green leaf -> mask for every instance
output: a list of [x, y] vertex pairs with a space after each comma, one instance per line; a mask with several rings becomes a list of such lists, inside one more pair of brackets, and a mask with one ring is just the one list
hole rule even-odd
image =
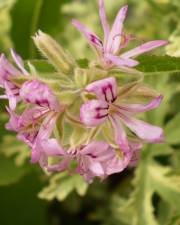
[[132, 193], [129, 199], [119, 210], [120, 215], [125, 218], [121, 218], [128, 224], [135, 225], [156, 225], [158, 224], [153, 213], [154, 209], [152, 203], [153, 190], [150, 183], [152, 179], [149, 179], [149, 175], [147, 165], [146, 165], [143, 160], [136, 171], [136, 176], [134, 181], [135, 189]]
[[154, 188], [156, 192], [158, 192], [161, 197], [165, 200], [169, 202], [173, 207], [175, 204], [175, 207], [180, 208], [180, 175], [176, 175], [170, 167], [165, 167], [161, 166], [156, 163], [153, 162], [149, 167], [149, 174], [151, 177], [151, 184]]
[[180, 113], [178, 114], [169, 122], [168, 123], [165, 128], [166, 140], [169, 144], [176, 144], [180, 143], [180, 126], [178, 125], [180, 121]]
[[88, 185], [79, 174], [76, 174], [71, 176], [66, 172], [52, 176], [52, 177], [50, 180], [50, 184], [41, 191], [38, 196], [43, 199], [45, 199], [49, 201], [53, 200], [55, 198], [59, 200], [59, 201], [63, 201], [72, 191], [76, 190], [77, 193], [81, 196], [85, 195]]
[[177, 28], [175, 30], [171, 35], [169, 39], [170, 43], [166, 46], [166, 50], [167, 54], [171, 56], [180, 57], [180, 51], [179, 47], [180, 43], [180, 24], [178, 24]]
[[171, 167], [167, 166], [162, 166], [151, 159], [148, 159], [147, 156], [143, 155], [139, 166], [136, 171], [134, 183], [135, 190], [131, 194], [129, 199], [125, 203], [120, 206], [118, 211], [122, 217], [122, 221], [128, 224], [135, 225], [155, 225], [159, 224], [154, 214], [155, 209], [152, 203], [154, 193], [158, 193], [161, 198], [165, 201], [167, 201], [170, 205], [178, 210], [180, 206], [180, 175], [175, 173]]
[[142, 56], [138, 57], [138, 61], [141, 63], [135, 68], [145, 73], [145, 75], [159, 75], [165, 73], [175, 73], [180, 72], [180, 58], [173, 57], [165, 55], [165, 56], [146, 55], [144, 56]]
[[24, 165], [28, 157], [29, 160], [30, 154], [29, 147], [23, 143], [17, 140], [16, 136], [9, 135], [5, 135], [3, 138], [3, 140], [0, 146], [1, 148], [0, 153], [5, 155], [7, 157], [14, 157], [14, 160], [17, 167]]

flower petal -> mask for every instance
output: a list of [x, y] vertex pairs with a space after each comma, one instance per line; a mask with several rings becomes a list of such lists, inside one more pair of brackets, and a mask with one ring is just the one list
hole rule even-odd
[[74, 19], [73, 18], [72, 23], [80, 32], [84, 34], [87, 39], [94, 47], [98, 49], [102, 49], [103, 48], [103, 44], [101, 40], [97, 35], [92, 32], [82, 24], [78, 21]]
[[121, 57], [109, 54], [105, 54], [105, 58], [107, 58], [109, 60], [115, 65], [119, 67], [123, 66], [134, 67], [139, 64], [139, 62], [135, 60], [127, 58], [128, 59], [121, 58]]
[[168, 41], [162, 40], [157, 40], [155, 41], [151, 41], [143, 44], [129, 51], [128, 51], [123, 54], [121, 54], [121, 57], [125, 59], [127, 58], [134, 57], [139, 55], [150, 51], [154, 49], [168, 44]]
[[124, 128], [123, 127], [122, 123], [120, 121], [119, 117], [115, 115], [110, 117], [111, 122], [114, 129], [115, 142], [119, 145], [120, 149], [125, 153], [129, 152], [130, 148], [128, 142], [126, 133]]
[[13, 59], [18, 67], [23, 73], [25, 75], [29, 75], [29, 74], [25, 68], [24, 69], [24, 64], [22, 58], [14, 51], [15, 50], [11, 48], [10, 52], [11, 50], [11, 54], [13, 58]]
[[142, 142], [138, 141], [136, 141], [132, 140], [134, 141], [129, 141], [129, 145], [131, 149], [132, 155], [131, 159], [129, 163], [130, 168], [131, 167], [133, 167], [137, 166], [138, 162], [140, 158], [141, 152], [141, 150], [143, 146]]
[[16, 133], [19, 129], [18, 122], [19, 118], [11, 108], [6, 107], [6, 109], [8, 112], [10, 116], [10, 119], [8, 123], [7, 122], [5, 126], [6, 128], [7, 129], [12, 131], [16, 131]]
[[163, 96], [161, 95], [155, 98], [150, 102], [147, 104], [120, 104], [115, 106], [119, 108], [119, 110], [122, 110], [134, 113], [146, 112], [154, 109], [158, 107], [160, 104], [163, 98]]
[[49, 110], [38, 106], [39, 107], [28, 108], [25, 110], [24, 111], [19, 118], [18, 124], [19, 122], [19, 127], [24, 128], [22, 127], [26, 127], [33, 124], [37, 123], [37, 121], [38, 121], [42, 118], [44, 118]]
[[121, 158], [116, 154], [115, 150], [114, 150], [112, 159], [107, 163], [106, 168], [106, 174], [109, 175], [116, 173], [122, 172], [129, 164], [130, 162], [130, 158], [131, 160], [132, 155], [130, 151]]
[[110, 31], [109, 25], [108, 22], [107, 16], [105, 11], [104, 0], [99, 0], [99, 13], [103, 29], [104, 33], [104, 44], [106, 45]]
[[116, 79], [113, 77], [109, 77], [111, 78], [107, 78], [97, 81], [96, 81], [88, 85], [85, 90], [89, 92], [91, 92], [95, 93], [100, 100], [108, 102], [114, 102], [117, 97], [117, 86]]
[[[85, 156], [81, 158], [81, 165], [85, 166], [80, 170], [85, 172], [83, 174], [85, 178], [88, 178], [88, 182], [90, 179], [90, 181], [96, 176], [100, 177], [102, 179], [106, 178], [109, 175], [120, 172], [125, 169], [130, 161], [132, 154], [129, 152], [125, 154], [123, 158], [120, 158], [116, 152], [110, 145], [105, 142], [92, 142], [83, 149], [79, 154]], [[86, 160], [84, 161], [82, 163], [82, 160]]]
[[44, 140], [43, 139], [41, 144], [43, 148], [43, 152], [48, 156], [64, 156], [66, 155], [66, 151], [62, 148], [55, 138], [51, 138], [53, 139]]
[[[61, 155], [63, 150], [59, 147], [56, 150], [57, 145], [58, 144], [53, 141], [48, 142], [48, 140], [54, 128], [56, 121], [57, 117], [53, 117], [50, 113], [43, 122], [39, 130], [35, 140], [33, 143], [32, 150], [31, 161], [32, 163], [36, 163], [41, 160], [44, 164], [40, 164], [43, 166], [45, 166], [47, 159], [48, 156], [52, 156], [58, 154], [60, 154]], [[49, 145], [50, 149], [45, 148]], [[54, 145], [51, 147], [50, 147], [50, 143]], [[43, 143], [45, 142], [47, 145], [47, 146]]]
[[55, 114], [52, 112], [50, 113], [49, 113], [47, 117], [45, 119], [41, 125], [39, 130], [38, 137], [41, 140], [47, 140], [50, 136], [53, 131], [53, 130], [55, 126], [58, 115], [59, 114]]
[[54, 172], [56, 171], [61, 172], [69, 168], [69, 166], [72, 160], [73, 159], [67, 156], [64, 156], [61, 161], [56, 164], [51, 165], [47, 165], [45, 166], [48, 171], [50, 172]]
[[150, 143], [159, 143], [164, 141], [164, 138], [163, 129], [159, 127], [152, 125], [140, 120], [131, 117], [125, 116], [127, 117], [121, 115], [122, 120], [123, 120], [127, 127], [131, 130], [140, 138]]
[[15, 110], [17, 103], [17, 101], [18, 103], [20, 99], [19, 94], [19, 89], [12, 84], [11, 82], [5, 81], [4, 83], [4, 87], [6, 91], [5, 90], [6, 94], [6, 95], [9, 101], [9, 107], [13, 110]]
[[53, 94], [51, 89], [44, 83], [40, 81], [36, 80], [32, 80], [30, 81], [26, 81], [22, 86], [20, 90], [20, 95], [23, 100], [29, 103], [38, 105], [40, 106], [49, 108], [51, 110], [58, 111], [56, 112], [60, 111], [60, 107], [58, 102], [56, 98]]
[[108, 113], [108, 106], [106, 102], [104, 101], [96, 100], [92, 100], [82, 105], [80, 109], [80, 118], [81, 122], [90, 127], [96, 126], [102, 123], [107, 119]]
[[128, 6], [126, 5], [122, 7], [118, 13], [118, 14], [115, 20], [111, 31], [108, 39], [107, 48], [106, 47], [107, 52], [114, 54], [117, 54], [120, 48], [120, 46], [122, 38], [122, 32], [124, 20], [125, 20], [128, 8]]
[[14, 76], [18, 76], [19, 72], [8, 60], [4, 54], [1, 54], [0, 61], [0, 84], [1, 84], [5, 83], [3, 82], [9, 80], [9, 77]]
[[88, 145], [83, 148], [80, 152], [80, 154], [84, 155], [88, 155], [95, 159], [96, 158], [100, 156], [101, 156], [102, 153], [102, 151], [104, 156], [104, 152], [109, 146], [106, 142], [100, 141], [95, 141], [88, 144]]

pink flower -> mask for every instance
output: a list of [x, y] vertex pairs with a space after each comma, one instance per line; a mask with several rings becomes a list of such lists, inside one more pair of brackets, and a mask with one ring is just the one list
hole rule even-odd
[[162, 100], [162, 96], [159, 96], [153, 99], [150, 103], [146, 104], [131, 104], [123, 103], [121, 99], [118, 98], [117, 89], [117, 84], [115, 78], [111, 77], [102, 80], [96, 81], [87, 86], [85, 90], [93, 93], [97, 95], [98, 100], [92, 100], [82, 105], [80, 111], [80, 118], [83, 123], [89, 127], [97, 126], [108, 120], [110, 121], [114, 130], [114, 134], [115, 142], [119, 145], [121, 149], [125, 152], [129, 151], [130, 148], [124, 126], [125, 125], [138, 137], [144, 141], [152, 143], [159, 142], [163, 141], [163, 130], [159, 127], [154, 126], [133, 117], [136, 113], [145, 112], [157, 108]]
[[99, 12], [102, 25], [104, 33], [104, 39], [103, 41], [95, 34], [79, 22], [76, 20], [72, 20], [72, 23], [80, 32], [84, 34], [90, 44], [97, 53], [99, 57], [99, 61], [101, 66], [105, 68], [110, 68], [115, 66], [120, 68], [125, 71], [127, 67], [134, 67], [140, 63], [136, 60], [131, 58], [147, 52], [164, 45], [168, 44], [168, 42], [163, 40], [150, 41], [139, 46], [131, 50], [121, 54], [121, 50], [126, 47], [131, 40], [134, 39], [132, 36], [126, 36], [123, 32], [123, 24], [127, 14], [128, 6], [126, 5], [120, 9], [119, 13], [118, 13], [111, 30], [107, 18], [104, 5], [104, 0], [99, 0]]
[[10, 63], [7, 59], [4, 54], [1, 55], [0, 60], [0, 87], [5, 89], [5, 95], [0, 96], [1, 99], [8, 99], [9, 101], [9, 105], [10, 109], [14, 110], [16, 107], [17, 102], [21, 101], [20, 100], [19, 92], [20, 88], [14, 83], [13, 83], [12, 79], [17, 77], [23, 74], [24, 76], [28, 76], [29, 75], [27, 71], [24, 68], [24, 64], [20, 56], [16, 54], [14, 50], [12, 49], [11, 48], [11, 53], [12, 57], [18, 68], [18, 69]]
[[19, 116], [15, 115], [14, 111], [7, 109], [10, 115], [10, 119], [5, 128], [16, 131], [18, 133], [17, 138], [24, 142], [32, 148], [32, 162], [36, 162], [42, 159], [40, 152], [41, 152], [39, 146], [41, 141], [45, 139], [45, 140], [49, 138], [54, 128], [57, 118], [63, 109], [54, 95], [51, 89], [44, 83], [40, 81], [36, 80], [26, 81], [22, 86], [19, 92], [21, 98], [29, 107], [25, 109], [23, 113]]
[[59, 163], [52, 165], [48, 165], [46, 157], [44, 165], [49, 171], [63, 171], [69, 169], [71, 161], [76, 161], [77, 165], [74, 171], [78, 173], [84, 177], [87, 182], [92, 182], [93, 178], [96, 177], [103, 179], [112, 174], [117, 173], [123, 171], [127, 167], [131, 160], [132, 154], [131, 152], [122, 156], [122, 159], [115, 150], [105, 142], [99, 141], [95, 141], [88, 144], [89, 145], [82, 146], [76, 149], [72, 149], [64, 150], [58, 143], [55, 139], [50, 139], [41, 143], [41, 147], [43, 148], [42, 152], [46, 152], [46, 156], [54, 156], [62, 158]]

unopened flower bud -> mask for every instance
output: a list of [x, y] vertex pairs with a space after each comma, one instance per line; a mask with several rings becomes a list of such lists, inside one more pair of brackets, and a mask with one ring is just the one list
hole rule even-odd
[[68, 73], [70, 72], [73, 66], [74, 64], [75, 66], [75, 62], [72, 56], [68, 53], [53, 39], [48, 35], [42, 32], [43, 31], [38, 31], [38, 32], [33, 38], [34, 41], [36, 45], [44, 56], [55, 66], [58, 71], [61, 71], [67, 74]]

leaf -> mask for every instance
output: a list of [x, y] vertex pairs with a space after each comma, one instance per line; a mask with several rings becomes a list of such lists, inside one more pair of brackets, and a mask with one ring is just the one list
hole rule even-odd
[[180, 121], [180, 113], [178, 113], [173, 119], [169, 121], [165, 127], [166, 141], [170, 144], [176, 144], [180, 143], [180, 126], [178, 126], [178, 125]]
[[180, 207], [180, 175], [176, 175], [170, 167], [165, 167], [161, 166], [156, 163], [153, 162], [149, 167], [149, 174], [151, 177], [151, 184], [153, 187], [155, 191], [157, 191], [162, 198], [167, 201], [171, 204], [179, 209]]
[[147, 148], [149, 149], [149, 156], [153, 157], [160, 156], [164, 156], [171, 155], [173, 152], [173, 150], [169, 145], [165, 144], [159, 144], [155, 145], [151, 147]]
[[180, 43], [180, 23], [172, 34], [169, 39], [170, 43], [166, 46], [166, 50], [167, 54], [171, 56], [180, 57], [180, 51], [179, 47]]
[[145, 75], [160, 75], [164, 73], [175, 73], [180, 72], [180, 58], [173, 57], [165, 55], [165, 56], [146, 55], [144, 56], [142, 56], [138, 57], [138, 61], [141, 63], [135, 68], [145, 73]]
[[155, 209], [152, 203], [154, 193], [158, 193], [163, 200], [168, 202], [170, 205], [178, 210], [180, 206], [180, 174], [175, 174], [172, 168], [168, 166], [162, 166], [151, 159], [145, 158], [145, 155], [144, 158], [140, 160], [140, 164], [136, 171], [134, 183], [133, 182], [135, 189], [131, 194], [129, 199], [124, 204], [120, 206], [118, 211], [122, 217], [122, 221], [132, 225], [155, 225], [159, 224], [154, 214]]
[[26, 166], [21, 167], [17, 167], [14, 162], [13, 158], [8, 158], [2, 155], [0, 155], [0, 186], [9, 185], [18, 182], [29, 170], [30, 169]]
[[59, 200], [59, 201], [63, 201], [72, 191], [76, 190], [77, 193], [81, 196], [85, 195], [88, 185], [79, 174], [76, 174], [71, 176], [66, 172], [58, 174], [57, 174], [51, 177], [49, 185], [42, 190], [39, 194], [38, 196], [42, 199], [45, 199], [49, 201], [53, 200], [55, 198]]
[[24, 164], [29, 157], [30, 153], [28, 146], [17, 140], [15, 136], [9, 135], [5, 135], [3, 138], [3, 140], [0, 146], [1, 148], [0, 153], [5, 155], [7, 157], [14, 157], [15, 164], [17, 167], [20, 166], [24, 165]]
[[158, 225], [158, 222], [157, 222], [153, 213], [154, 209], [152, 204], [152, 200], [153, 190], [151, 187], [150, 183], [151, 181], [148, 176], [148, 169], [146, 163], [142, 161], [136, 171], [135, 177], [134, 184], [136, 188], [135, 189], [132, 193], [129, 199], [123, 206], [119, 208], [119, 211], [120, 215], [124, 216], [123, 221], [127, 223], [127, 224], [136, 225]]

